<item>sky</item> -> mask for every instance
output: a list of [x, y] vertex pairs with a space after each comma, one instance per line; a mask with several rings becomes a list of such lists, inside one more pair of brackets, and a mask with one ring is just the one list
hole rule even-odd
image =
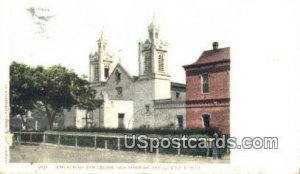
[[[245, 168], [261, 167], [260, 172], [271, 170], [278, 172], [285, 169], [294, 169], [295, 166], [299, 168], [300, 154], [300, 143], [299, 134], [300, 112], [299, 108], [300, 98], [300, 0], [276, 0], [270, 1], [253, 0], [249, 1], [233, 0], [153, 0], [149, 1], [141, 0], [86, 0], [70, 1], [66, 0], [40, 1], [13, 1], [0, 1], [0, 24], [0, 56], [0, 72], [8, 79], [8, 62], [15, 61], [22, 62], [33, 66], [38, 65], [50, 66], [55, 64], [59, 64], [75, 70], [78, 74], [88, 75], [89, 52], [96, 50], [96, 43], [104, 26], [111, 48], [117, 52], [121, 50], [121, 61], [125, 68], [133, 75], [137, 75], [138, 69], [138, 41], [146, 39], [148, 26], [154, 13], [161, 26], [162, 39], [170, 43], [171, 65], [171, 80], [177, 82], [185, 83], [185, 73], [181, 65], [193, 63], [204, 50], [211, 49], [212, 41], [218, 41], [220, 47], [231, 47], [231, 69], [230, 73], [231, 87], [231, 128], [232, 136], [238, 137], [253, 136], [276, 136], [279, 140], [279, 150], [232, 150], [231, 164], [237, 164]], [[54, 16], [47, 25], [45, 34], [38, 34], [32, 16], [26, 9], [33, 5], [44, 6], [50, 9]]]
[[[213, 41], [218, 41], [221, 47], [225, 47], [230, 46], [230, 38], [232, 25], [236, 11], [233, 10], [230, 3], [218, 2], [218, 7], [213, 3], [201, 3], [201, 1], [191, 1], [188, 3], [181, 1], [174, 2], [172, 1], [123, 1], [113, 0], [111, 1], [21, 1], [13, 5], [13, 10], [11, 18], [12, 30], [11, 40], [14, 50], [10, 60], [22, 62], [31, 65], [35, 65], [39, 64], [47, 66], [55, 64], [61, 64], [69, 68], [73, 69], [79, 74], [83, 74], [88, 75], [89, 52], [96, 50], [97, 41], [103, 29], [108, 37], [110, 48], [121, 58], [121, 62], [128, 71], [133, 75], [137, 75], [138, 71], [138, 42], [146, 40], [147, 34], [147, 27], [150, 23], [154, 15], [161, 26], [162, 39], [170, 44], [171, 72], [171, 77], [173, 81], [180, 82], [185, 82], [185, 73], [182, 65], [190, 64], [197, 60], [203, 50], [210, 49]], [[45, 33], [37, 33], [39, 29], [35, 23], [36, 21], [27, 10], [31, 6], [44, 8], [48, 8], [53, 16], [45, 26]]]

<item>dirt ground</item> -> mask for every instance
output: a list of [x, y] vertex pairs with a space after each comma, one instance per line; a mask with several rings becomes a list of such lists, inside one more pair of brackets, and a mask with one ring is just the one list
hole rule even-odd
[[80, 163], [229, 163], [229, 156], [226, 156], [221, 159], [213, 159], [209, 157], [190, 156], [180, 155], [168, 155], [160, 154], [158, 155], [146, 153], [130, 152], [109, 150], [105, 149], [78, 148], [70, 147], [62, 147], [43, 145], [18, 145], [20, 146], [15, 146], [10, 149], [10, 162], [15, 163]]

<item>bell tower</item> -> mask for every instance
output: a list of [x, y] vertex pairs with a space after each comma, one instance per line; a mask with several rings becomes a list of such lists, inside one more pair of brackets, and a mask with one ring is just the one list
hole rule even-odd
[[89, 54], [90, 74], [89, 78], [90, 82], [104, 82], [108, 79], [111, 74], [117, 63], [116, 57], [115, 54], [109, 52], [108, 49], [108, 42], [105, 33], [103, 28], [102, 32], [100, 37], [97, 42], [98, 46], [98, 50], [94, 53]]
[[145, 80], [152, 81], [153, 86], [153, 90], [154, 99], [161, 99], [170, 98], [170, 73], [169, 48], [169, 44], [161, 40], [160, 31], [160, 27], [154, 15], [151, 22], [148, 26], [148, 38], [143, 42], [139, 42], [139, 54], [138, 52], [139, 60], [139, 80]]
[[165, 79], [170, 79], [169, 57], [168, 52], [169, 47], [168, 43], [162, 41], [160, 37], [160, 26], [157, 22], [154, 16], [152, 20], [152, 21], [148, 26], [148, 38], [143, 42], [139, 42], [139, 74], [140, 78], [146, 78], [148, 79], [155, 78], [159, 77]]

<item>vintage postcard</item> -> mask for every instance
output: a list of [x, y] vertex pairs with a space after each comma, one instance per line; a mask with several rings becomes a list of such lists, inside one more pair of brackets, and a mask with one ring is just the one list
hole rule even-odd
[[300, 173], [299, 111], [295, 109], [300, 96], [299, 72], [297, 66], [300, 48], [300, 14], [296, 8], [299, 3], [295, 1], [281, 2], [195, 1], [169, 1], [105, 0], [71, 1], [30, 0], [26, 1], [4, 1], [0, 2], [1, 16], [1, 84], [1, 154], [0, 173], [201, 173]]

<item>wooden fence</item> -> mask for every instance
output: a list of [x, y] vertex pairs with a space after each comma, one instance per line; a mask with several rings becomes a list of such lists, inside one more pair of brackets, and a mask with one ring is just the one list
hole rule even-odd
[[[14, 132], [14, 139], [15, 145], [22, 144], [43, 144], [59, 146], [82, 147], [109, 149], [114, 150], [133, 151], [145, 153], [166, 154], [180, 155], [201, 156], [212, 156], [213, 152], [213, 149], [209, 147], [205, 148], [183, 148], [182, 146], [179, 148], [167, 148], [169, 149], [161, 148], [156, 148], [151, 153], [149, 147], [142, 149], [136, 146], [133, 148], [127, 148], [125, 145], [125, 139], [124, 135], [110, 135], [95, 133], [80, 133], [58, 132]], [[228, 153], [228, 149], [218, 149], [219, 156], [223, 156], [224, 154]], [[127, 142], [132, 143], [133, 139], [130, 135], [127, 138]], [[148, 141], [152, 138], [149, 138], [148, 140]]]

